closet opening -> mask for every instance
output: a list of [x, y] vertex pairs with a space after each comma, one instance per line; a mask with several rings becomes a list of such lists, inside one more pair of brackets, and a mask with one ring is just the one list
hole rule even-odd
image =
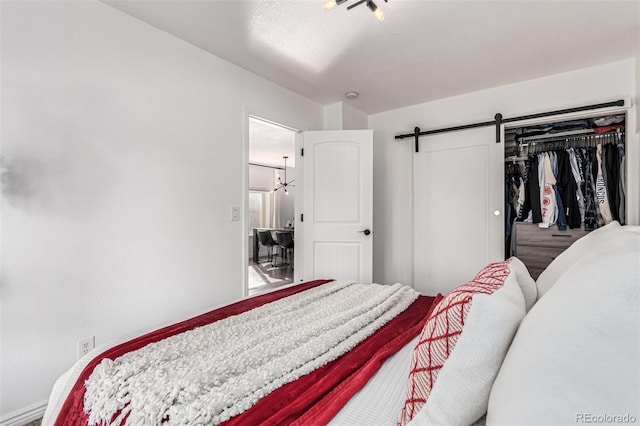
[[626, 222], [626, 201], [627, 171], [625, 150], [626, 146], [626, 111], [524, 125], [505, 129], [505, 257], [516, 256], [523, 261], [534, 279], [563, 251], [574, 242], [589, 232], [616, 221], [623, 226]]

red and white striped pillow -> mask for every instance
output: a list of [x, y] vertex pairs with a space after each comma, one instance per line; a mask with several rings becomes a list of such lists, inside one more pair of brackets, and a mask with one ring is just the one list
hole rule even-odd
[[471, 424], [486, 412], [490, 389], [518, 325], [535, 299], [535, 284], [522, 262], [515, 257], [505, 261], [489, 264], [471, 281], [452, 290], [435, 308], [426, 322], [414, 351], [407, 387], [406, 400], [398, 421], [399, 426], [412, 421], [422, 424]]

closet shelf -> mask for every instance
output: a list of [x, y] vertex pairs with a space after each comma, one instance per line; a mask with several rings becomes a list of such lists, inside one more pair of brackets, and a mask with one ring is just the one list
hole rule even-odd
[[594, 129], [576, 129], [578, 130], [573, 130], [561, 132], [553, 133], [546, 133], [538, 135], [532, 136], [526, 136], [519, 138], [519, 142], [525, 142], [543, 139], [552, 138], [559, 138], [564, 136], [568, 136], [588, 134], [594, 133]]

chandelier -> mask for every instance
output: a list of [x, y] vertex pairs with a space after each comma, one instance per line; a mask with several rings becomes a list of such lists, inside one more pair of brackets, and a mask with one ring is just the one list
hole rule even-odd
[[[367, 6], [379, 21], [383, 21], [385, 17], [384, 12], [377, 6], [373, 0], [359, 0], [352, 4], [347, 7], [347, 11], [361, 4], [366, 3]], [[328, 11], [334, 9], [339, 5], [349, 0], [323, 0], [323, 10]], [[389, 0], [383, 0], [386, 2]]]
[[278, 191], [276, 190], [283, 189], [284, 193], [288, 195], [288, 187], [295, 187], [295, 185], [290, 185], [296, 180], [287, 181], [287, 168], [286, 164], [287, 162], [288, 156], [283, 156], [284, 162], [284, 179], [283, 181], [279, 175], [278, 174], [276, 186], [273, 191]]

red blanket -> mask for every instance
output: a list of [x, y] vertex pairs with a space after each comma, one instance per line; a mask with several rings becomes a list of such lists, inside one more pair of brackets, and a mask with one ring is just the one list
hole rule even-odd
[[[291, 383], [285, 385], [269, 394], [250, 409], [224, 423], [226, 425], [257, 424], [289, 424], [297, 421], [301, 424], [324, 424], [360, 389], [377, 370], [386, 358], [396, 352], [421, 331], [429, 310], [436, 298], [421, 295], [411, 306], [348, 353], [339, 358]], [[95, 367], [105, 358], [114, 359], [126, 353], [163, 339], [249, 310], [273, 301], [326, 283], [331, 280], [318, 280], [243, 300], [176, 324], [162, 328], [106, 350], [90, 362], [80, 375], [57, 416], [56, 426], [87, 425], [88, 415], [82, 410], [85, 390], [84, 383]]]

